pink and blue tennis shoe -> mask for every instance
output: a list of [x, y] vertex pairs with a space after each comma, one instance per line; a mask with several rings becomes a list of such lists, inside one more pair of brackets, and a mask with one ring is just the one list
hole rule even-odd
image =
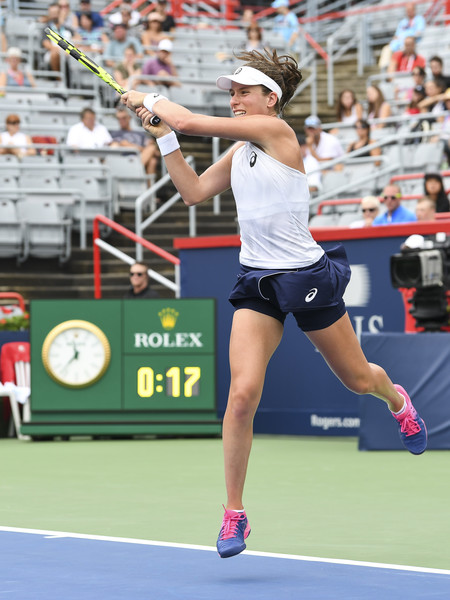
[[405, 398], [406, 404], [405, 411], [398, 415], [392, 414], [397, 421], [399, 429], [399, 434], [404, 447], [413, 454], [418, 455], [422, 454], [426, 450], [427, 444], [427, 430], [424, 422], [415, 409], [406, 391], [399, 385], [395, 384], [394, 386], [399, 393]]
[[217, 541], [217, 549], [221, 558], [225, 558], [237, 555], [243, 551], [246, 547], [245, 540], [250, 533], [251, 529], [245, 512], [237, 512], [233, 510], [225, 509], [225, 513], [219, 535]]

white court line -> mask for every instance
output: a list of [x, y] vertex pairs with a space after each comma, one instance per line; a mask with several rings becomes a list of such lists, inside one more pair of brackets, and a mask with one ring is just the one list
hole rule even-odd
[[[132, 544], [150, 546], [154, 546], [218, 552], [215, 547], [207, 546], [166, 542], [129, 538], [83, 534], [67, 532], [0, 526], [0, 531], [15, 533], [21, 533], [41, 535], [49, 539], [62, 538], [71, 538]], [[260, 557], [293, 560], [308, 562], [313, 562], [384, 569], [443, 575], [450, 575], [450, 570], [438, 569], [423, 567], [378, 563], [370, 562], [296, 555], [245, 550], [243, 554]]]

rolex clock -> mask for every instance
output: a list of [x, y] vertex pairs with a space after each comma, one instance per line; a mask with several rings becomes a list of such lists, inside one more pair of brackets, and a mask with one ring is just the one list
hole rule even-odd
[[108, 368], [111, 355], [110, 345], [106, 336], [101, 329], [92, 323], [84, 320], [67, 320], [54, 327], [45, 338], [42, 348], [42, 359], [45, 369], [50, 377], [59, 384], [66, 387], [76, 389], [88, 387], [98, 381], [104, 375]]

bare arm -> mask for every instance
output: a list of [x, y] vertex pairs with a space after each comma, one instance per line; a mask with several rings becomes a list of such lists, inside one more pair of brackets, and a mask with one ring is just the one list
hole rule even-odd
[[[231, 163], [233, 152], [233, 148], [225, 156], [199, 176], [195, 172], [185, 160], [180, 149], [178, 149], [164, 157], [167, 169], [175, 186], [182, 197], [185, 204], [191, 206], [202, 202], [224, 191], [230, 187], [230, 181]], [[142, 122], [144, 129], [157, 138], [167, 135], [172, 130], [163, 122], [155, 127], [150, 124], [150, 119], [153, 115], [145, 107], [137, 110], [138, 117], [142, 118]]]
[[[283, 149], [287, 146], [284, 138], [290, 136], [296, 139], [290, 127], [282, 120], [270, 116], [256, 115], [243, 118], [217, 117], [193, 113], [184, 107], [165, 99], [159, 101], [155, 104], [153, 112], [165, 122], [171, 129], [187, 135], [218, 137], [238, 141], [250, 141], [260, 145], [267, 153], [284, 162], [283, 158], [277, 154], [283, 154]], [[121, 96], [121, 101], [134, 111], [142, 105], [146, 94], [134, 91], [130, 91]], [[276, 146], [280, 152], [274, 151]], [[288, 159], [285, 164], [290, 165]]]

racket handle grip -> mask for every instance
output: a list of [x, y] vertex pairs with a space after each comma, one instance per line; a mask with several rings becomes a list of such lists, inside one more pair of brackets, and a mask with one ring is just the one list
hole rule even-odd
[[161, 121], [161, 120], [158, 116], [154, 115], [150, 120], [150, 124], [153, 126], [157, 126]]

